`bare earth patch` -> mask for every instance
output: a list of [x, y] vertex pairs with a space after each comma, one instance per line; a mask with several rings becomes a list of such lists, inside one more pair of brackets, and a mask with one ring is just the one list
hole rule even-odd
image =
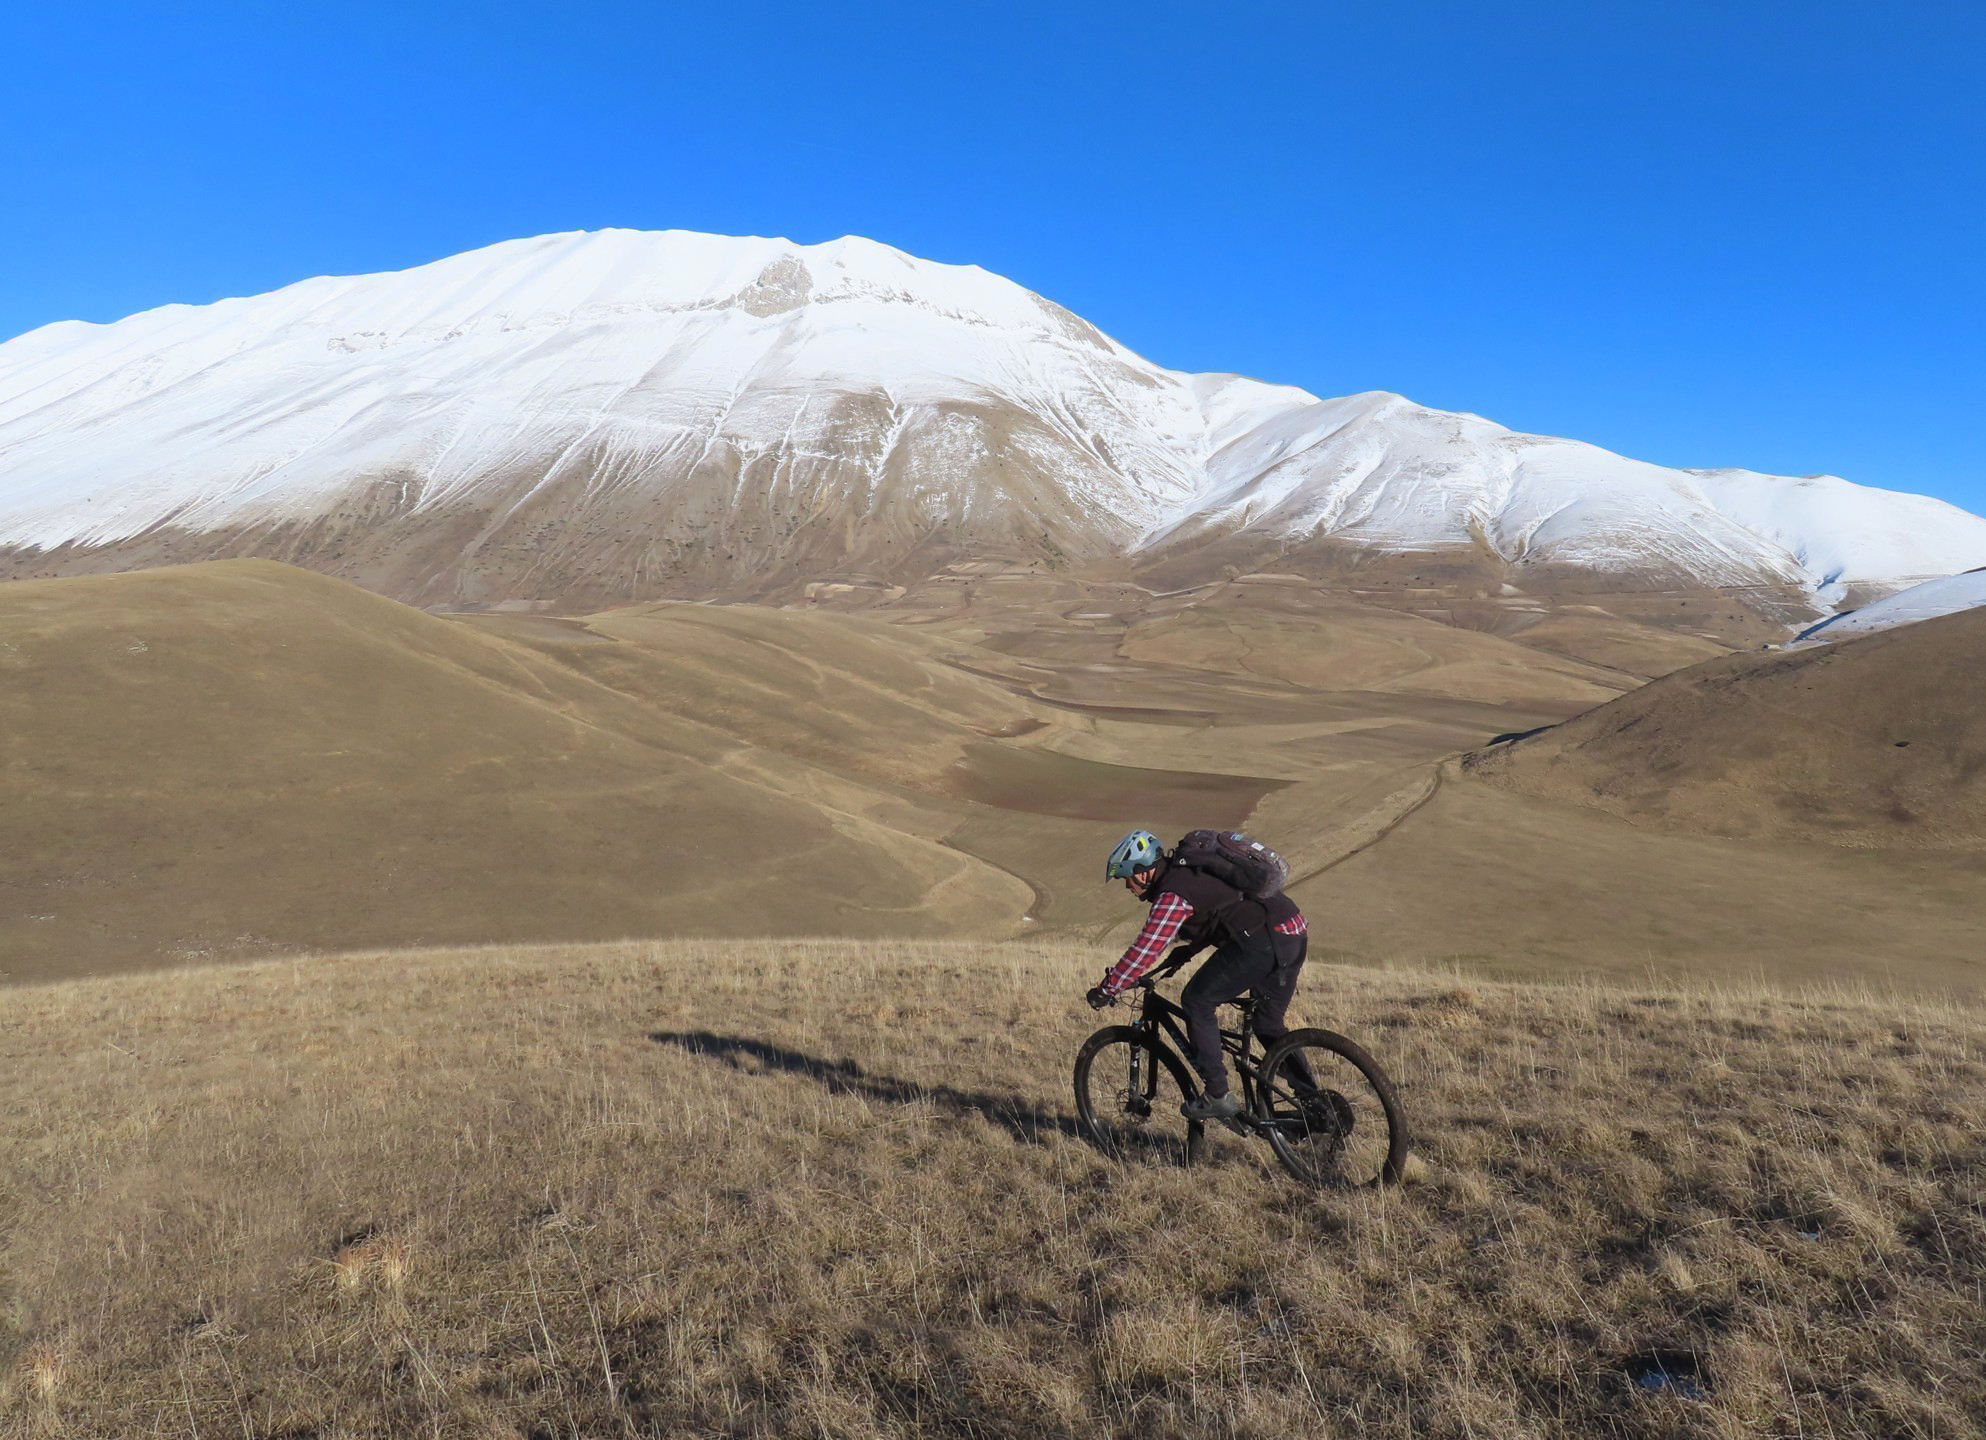
[[1416, 1182], [1384, 1194], [1307, 1193], [1254, 1145], [1222, 1135], [1208, 1167], [1115, 1166], [1076, 1139], [1067, 1072], [1078, 1041], [1098, 1022], [1075, 999], [1101, 966], [1098, 951], [1012, 944], [685, 941], [324, 958], [17, 989], [7, 995], [0, 1154], [0, 1432], [52, 1436], [1138, 1435], [1143, 1436], [1960, 1436], [1985, 1426], [1986, 1019], [1969, 1009], [1857, 998], [1464, 983], [1451, 976], [1313, 966], [1294, 1017], [1360, 1037], [1400, 1081], [1423, 1159]]

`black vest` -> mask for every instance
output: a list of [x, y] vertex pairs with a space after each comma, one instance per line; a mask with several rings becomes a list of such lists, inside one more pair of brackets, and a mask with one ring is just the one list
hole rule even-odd
[[1179, 942], [1196, 947], [1208, 944], [1260, 945], [1266, 942], [1267, 916], [1263, 905], [1245, 898], [1239, 891], [1214, 877], [1178, 864], [1169, 863], [1154, 884], [1147, 898], [1155, 903], [1161, 895], [1174, 894], [1194, 910], [1179, 932]]

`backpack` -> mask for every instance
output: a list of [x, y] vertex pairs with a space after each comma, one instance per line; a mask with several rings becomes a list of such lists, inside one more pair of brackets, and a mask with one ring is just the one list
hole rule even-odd
[[1290, 876], [1289, 864], [1273, 850], [1239, 832], [1201, 829], [1189, 832], [1178, 841], [1173, 854], [1173, 862], [1210, 876], [1236, 889], [1248, 900], [1257, 901], [1279, 894]]

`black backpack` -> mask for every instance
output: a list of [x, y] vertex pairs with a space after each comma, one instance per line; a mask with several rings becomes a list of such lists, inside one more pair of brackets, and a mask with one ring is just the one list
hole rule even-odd
[[1273, 850], [1239, 832], [1203, 829], [1191, 831], [1181, 838], [1173, 853], [1173, 861], [1225, 883], [1253, 902], [1279, 894], [1289, 878], [1289, 864]]

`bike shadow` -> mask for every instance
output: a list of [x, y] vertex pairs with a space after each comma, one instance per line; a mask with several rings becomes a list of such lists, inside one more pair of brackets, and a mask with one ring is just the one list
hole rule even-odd
[[[925, 1085], [885, 1074], [868, 1072], [852, 1059], [832, 1061], [748, 1037], [720, 1035], [709, 1031], [675, 1032], [650, 1032], [650, 1041], [713, 1059], [743, 1073], [770, 1071], [803, 1076], [818, 1082], [832, 1094], [848, 1094], [891, 1104], [930, 1103], [959, 1114], [974, 1115], [1001, 1128], [1019, 1142], [1040, 1146], [1049, 1134], [1080, 1140], [1086, 1135], [1076, 1118], [1022, 1101], [1018, 1096], [961, 1090], [948, 1085]], [[747, 1062], [757, 1061], [758, 1071]]]

